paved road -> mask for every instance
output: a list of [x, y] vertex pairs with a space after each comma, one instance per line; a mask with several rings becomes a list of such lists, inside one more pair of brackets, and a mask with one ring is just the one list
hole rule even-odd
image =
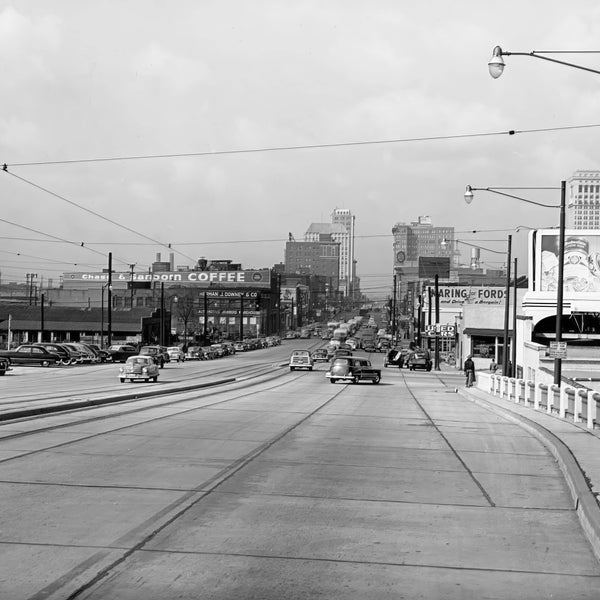
[[564, 479], [545, 447], [518, 426], [454, 393], [459, 375], [385, 370], [382, 384], [332, 385], [323, 377], [324, 366], [311, 373], [288, 373], [252, 387], [231, 385], [218, 395], [208, 391], [185, 394], [179, 402], [154, 400], [143, 410], [107, 407], [88, 412], [85, 419], [72, 413], [43, 419], [25, 421], [1, 426], [0, 461], [0, 559], [5, 574], [0, 582], [0, 597], [63, 599], [75, 591], [81, 599], [179, 599], [422, 598], [464, 599], [469, 598], [599, 598], [600, 568], [579, 525]]

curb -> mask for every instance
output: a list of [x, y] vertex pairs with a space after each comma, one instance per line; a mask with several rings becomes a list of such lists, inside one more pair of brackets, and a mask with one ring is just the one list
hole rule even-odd
[[556, 460], [568, 485], [580, 523], [596, 557], [600, 562], [600, 507], [596, 498], [589, 486], [585, 475], [575, 456], [570, 449], [559, 437], [543, 426], [530, 419], [480, 397], [459, 390], [460, 394], [467, 399], [517, 424], [533, 435], [549, 450]]

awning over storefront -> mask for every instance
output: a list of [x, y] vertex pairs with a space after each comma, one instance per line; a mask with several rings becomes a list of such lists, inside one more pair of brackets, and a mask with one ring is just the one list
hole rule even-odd
[[[462, 331], [465, 335], [476, 336], [503, 337], [504, 335], [504, 329], [474, 328], [466, 328]], [[513, 332], [510, 328], [507, 335], [512, 336]]]

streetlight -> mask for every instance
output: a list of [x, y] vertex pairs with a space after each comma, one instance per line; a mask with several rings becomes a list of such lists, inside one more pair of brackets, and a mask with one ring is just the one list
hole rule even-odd
[[600, 51], [543, 51], [521, 52], [504, 52], [500, 46], [494, 46], [492, 57], [488, 63], [489, 74], [495, 79], [501, 76], [505, 67], [505, 63], [502, 57], [505, 56], [515, 55], [528, 56], [548, 61], [598, 74], [600, 74], [600, 71], [572, 63], [567, 62], [548, 57], [547, 54], [595, 54], [600, 53]]
[[[566, 183], [563, 179], [560, 188], [552, 187], [526, 187], [494, 188], [490, 187], [482, 188], [477, 188], [467, 185], [464, 197], [465, 201], [470, 204], [474, 197], [473, 191], [485, 191], [501, 195], [546, 208], [560, 208], [559, 227], [559, 247], [556, 316], [555, 341], [558, 343], [562, 341], [563, 287], [564, 274], [565, 218], [566, 190]], [[541, 203], [503, 192], [504, 189], [518, 190], [523, 189], [534, 190], [561, 189], [561, 194], [560, 205], [548, 204]], [[554, 363], [554, 384], [560, 386], [562, 362], [560, 358], [555, 358]], [[509, 256], [507, 264], [507, 280], [509, 279], [510, 261], [510, 240], [511, 236], [509, 236]], [[504, 354], [506, 357], [506, 348]]]

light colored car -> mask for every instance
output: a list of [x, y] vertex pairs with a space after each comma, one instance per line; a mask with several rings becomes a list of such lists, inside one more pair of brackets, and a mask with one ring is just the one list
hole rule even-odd
[[312, 356], [310, 352], [306, 350], [296, 350], [292, 352], [290, 357], [289, 364], [290, 371], [293, 371], [297, 369], [307, 369], [312, 371], [314, 363]]
[[168, 347], [167, 350], [168, 356], [169, 354], [170, 361], [181, 362], [185, 361], [186, 357], [181, 348], [176, 346], [174, 347]]
[[186, 355], [186, 360], [203, 360], [204, 356], [201, 347], [197, 346], [189, 346]]
[[151, 380], [155, 382], [158, 380], [159, 371], [159, 367], [151, 356], [146, 355], [142, 356], [133, 356], [128, 358], [123, 366], [119, 367], [119, 380], [123, 383], [127, 380], [132, 382], [137, 379], [138, 380], [150, 381]]

